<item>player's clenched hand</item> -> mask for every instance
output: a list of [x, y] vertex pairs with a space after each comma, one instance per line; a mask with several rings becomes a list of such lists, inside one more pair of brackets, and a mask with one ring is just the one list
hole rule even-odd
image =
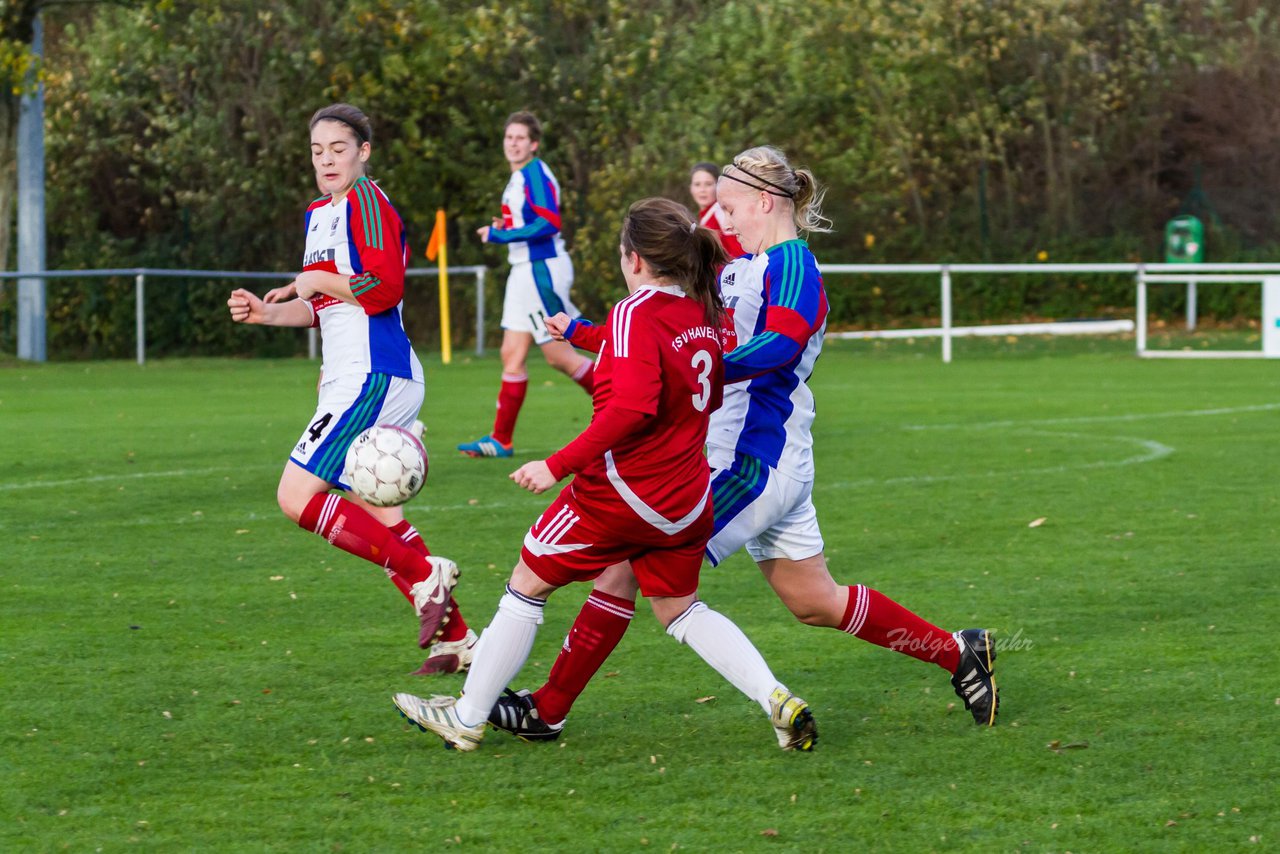
[[544, 460], [527, 462], [509, 476], [518, 485], [536, 494], [543, 492], [555, 485], [557, 481]]
[[241, 323], [260, 324], [265, 322], [266, 307], [263, 301], [250, 291], [243, 289], [235, 289], [227, 301], [232, 321]]
[[263, 302], [270, 304], [271, 303], [281, 302], [297, 298], [296, 286], [292, 282], [285, 286], [271, 289], [263, 297]]
[[555, 340], [560, 341], [565, 340], [564, 334], [571, 322], [571, 318], [564, 312], [560, 312], [553, 316], [545, 319], [545, 326]]

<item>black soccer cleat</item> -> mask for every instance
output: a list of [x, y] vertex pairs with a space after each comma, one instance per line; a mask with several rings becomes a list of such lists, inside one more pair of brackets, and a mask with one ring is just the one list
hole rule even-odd
[[994, 665], [996, 650], [989, 630], [973, 628], [952, 633], [960, 648], [959, 662], [951, 683], [978, 725], [994, 726], [999, 704], [998, 690], [994, 678]]
[[563, 728], [563, 722], [553, 725], [542, 721], [530, 692], [526, 688], [516, 692], [507, 687], [504, 695], [497, 700], [488, 717], [489, 724], [498, 729], [506, 731], [527, 742], [544, 742], [557, 740]]

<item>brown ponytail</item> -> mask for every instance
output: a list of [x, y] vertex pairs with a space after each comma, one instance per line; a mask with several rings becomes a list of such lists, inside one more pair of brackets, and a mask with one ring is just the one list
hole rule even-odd
[[702, 305], [708, 325], [720, 326], [724, 310], [717, 283], [719, 270], [729, 259], [717, 235], [712, 231], [697, 225], [684, 206], [665, 198], [648, 198], [634, 203], [625, 215], [620, 240], [624, 251], [637, 253], [645, 262], [656, 276], [677, 284], [690, 296]]

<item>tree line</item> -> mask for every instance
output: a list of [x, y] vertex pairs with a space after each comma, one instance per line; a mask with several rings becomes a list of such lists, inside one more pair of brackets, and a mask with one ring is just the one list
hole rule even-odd
[[[530, 108], [544, 120], [543, 156], [559, 176], [580, 304], [597, 317], [621, 291], [616, 271], [617, 228], [628, 203], [647, 195], [687, 200], [687, 168], [698, 159], [724, 162], [751, 144], [776, 143], [829, 187], [826, 209], [837, 231], [811, 240], [818, 258], [829, 262], [1162, 260], [1162, 225], [1176, 213], [1195, 213], [1209, 225], [1209, 260], [1274, 260], [1276, 215], [1271, 188], [1280, 184], [1280, 123], [1273, 93], [1280, 74], [1280, 16], [1262, 0], [799, 0], [696, 2], [689, 0], [299, 0], [293, 3], [203, 0], [65, 4], [44, 0], [49, 265], [56, 268], [138, 266], [289, 270], [299, 264], [301, 211], [314, 195], [306, 121], [316, 108], [337, 99], [357, 104], [375, 120], [373, 172], [405, 217], [418, 264], [437, 208], [449, 212], [451, 263], [503, 266], [502, 252], [476, 242], [473, 231], [495, 214], [507, 172], [501, 153], [502, 120], [515, 109]], [[269, 352], [298, 346], [269, 332], [231, 329], [222, 316], [227, 283], [166, 284], [149, 295], [151, 345], [162, 352]], [[961, 309], [976, 316], [1081, 316], [1131, 305], [1131, 281], [1040, 277], [967, 282]], [[128, 355], [132, 322], [132, 283], [50, 285], [50, 351], [78, 355]], [[12, 143], [18, 95], [32, 60], [23, 46], [36, 0], [11, 0], [0, 12], [0, 265], [12, 270]], [[868, 324], [937, 316], [936, 283], [922, 279], [830, 280], [833, 323]], [[409, 322], [418, 341], [436, 329], [433, 300], [425, 288], [413, 295]], [[13, 350], [14, 287], [0, 293], [0, 350]], [[1239, 291], [1201, 293], [1201, 312], [1243, 312]], [[470, 328], [466, 299], [455, 298], [459, 336]]]

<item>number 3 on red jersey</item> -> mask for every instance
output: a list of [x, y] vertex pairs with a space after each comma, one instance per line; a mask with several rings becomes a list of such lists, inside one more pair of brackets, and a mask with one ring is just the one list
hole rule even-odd
[[697, 350], [692, 357], [692, 365], [698, 372], [696, 380], [700, 388], [692, 397], [693, 406], [699, 412], [705, 411], [711, 395], [710, 375], [714, 366], [714, 361], [710, 353], [705, 350]]

